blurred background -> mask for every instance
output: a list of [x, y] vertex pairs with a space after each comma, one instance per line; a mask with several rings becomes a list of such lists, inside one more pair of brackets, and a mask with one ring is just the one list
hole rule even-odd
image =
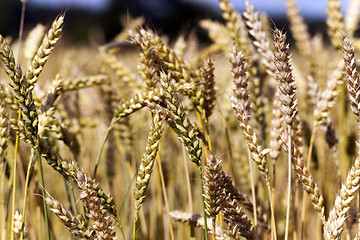
[[[105, 42], [111, 40], [121, 29], [121, 21], [126, 22], [126, 16], [144, 16], [148, 26], [156, 28], [160, 34], [166, 34], [171, 37], [175, 37], [180, 31], [187, 32], [197, 29], [197, 23], [199, 19], [209, 18], [221, 20], [220, 12], [217, 6], [218, 0], [28, 0], [26, 4], [26, 11], [25, 20], [26, 26], [25, 30], [34, 27], [38, 22], [49, 25], [57, 15], [62, 11], [67, 10], [66, 18], [65, 37], [69, 38], [73, 41], [88, 42], [90, 38], [98, 42]], [[21, 8], [21, 0], [0, 0], [0, 33], [3, 35], [10, 35], [16, 39], [18, 33]], [[310, 27], [310, 31], [324, 31], [324, 22], [326, 14], [326, 0], [298, 0], [298, 4], [302, 15], [304, 16]], [[256, 10], [267, 13], [277, 26], [286, 28], [285, 0], [249, 0], [254, 5]], [[241, 0], [230, 1], [235, 5], [237, 10], [243, 11], [245, 3]], [[349, 0], [342, 0], [342, 7], [345, 12]]]

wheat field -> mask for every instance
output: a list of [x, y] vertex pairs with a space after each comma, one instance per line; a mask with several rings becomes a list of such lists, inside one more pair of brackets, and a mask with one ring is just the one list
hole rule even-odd
[[284, 31], [282, 26], [275, 26], [267, 16], [259, 12], [246, 0], [244, 12], [237, 12], [228, 0], [218, 0], [223, 20], [203, 19], [198, 24], [208, 35], [211, 42], [203, 42], [193, 34], [180, 33], [173, 42], [149, 26], [142, 17], [129, 19], [123, 30], [110, 42], [97, 46], [72, 46], [62, 42], [61, 36], [66, 34], [66, 12], [59, 13], [50, 26], [38, 25], [18, 39], [0, 35], [0, 191], [0, 239], [165, 239], [360, 239], [360, 196], [358, 192], [360, 185], [360, 83], [357, 64], [360, 48], [360, 40], [357, 35], [360, 12], [360, 0], [351, 0], [347, 11], [342, 13], [340, 0], [327, 0], [327, 35], [311, 34], [294, 0], [286, 0], [289, 33]]

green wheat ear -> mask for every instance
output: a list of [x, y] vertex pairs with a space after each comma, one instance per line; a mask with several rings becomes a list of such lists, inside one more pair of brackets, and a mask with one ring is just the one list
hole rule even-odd
[[148, 138], [145, 151], [142, 158], [137, 174], [134, 192], [135, 204], [135, 215], [134, 222], [137, 222], [138, 213], [142, 204], [145, 200], [146, 196], [146, 192], [148, 187], [152, 172], [153, 166], [154, 166], [155, 158], [159, 149], [159, 145], [163, 130], [162, 126], [163, 124], [163, 120], [158, 112], [157, 114], [154, 115], [151, 129]]

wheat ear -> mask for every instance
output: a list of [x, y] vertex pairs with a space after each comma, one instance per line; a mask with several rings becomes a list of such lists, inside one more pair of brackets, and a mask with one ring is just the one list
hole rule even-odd
[[[174, 83], [176, 91], [182, 91], [186, 94], [192, 96], [196, 88], [196, 82], [198, 74], [187, 65], [184, 60], [177, 56], [173, 50], [169, 46], [165, 44], [159, 36], [151, 31], [149, 30], [141, 29], [136, 33], [130, 30], [131, 41], [135, 44], [140, 47], [143, 52], [147, 52], [154, 61], [147, 64], [155, 65], [159, 66], [163, 70], [171, 74], [176, 83]], [[152, 82], [149, 87], [155, 85]], [[149, 80], [149, 75], [145, 80]], [[148, 45], [152, 46], [148, 49]], [[151, 82], [154, 79], [150, 79]]]
[[159, 149], [159, 144], [163, 129], [162, 130], [163, 121], [159, 114], [155, 114], [153, 118], [153, 122], [152, 127], [149, 134], [145, 151], [143, 155], [142, 160], [138, 169], [135, 186], [134, 193], [135, 203], [134, 224], [136, 224], [138, 216], [138, 213], [142, 204], [145, 200], [146, 196], [146, 191], [148, 187], [151, 176], [152, 171], [157, 153]]
[[31, 65], [30, 65], [26, 74], [26, 78], [28, 79], [28, 91], [32, 91], [44, 66], [48, 59], [55, 45], [60, 38], [61, 33], [65, 15], [61, 13], [55, 20], [52, 24], [52, 26], [48, 32], [45, 36], [37, 52], [32, 61]]
[[330, 110], [334, 107], [336, 98], [339, 94], [340, 85], [344, 84], [345, 66], [343, 60], [339, 61], [339, 62], [337, 67], [331, 75], [331, 76], [328, 80], [326, 85], [326, 89], [319, 94], [319, 98], [315, 107], [314, 112], [315, 123], [314, 124], [315, 127], [326, 124], [326, 120], [329, 116]]
[[243, 33], [242, 29], [244, 29], [241, 17], [241, 14], [240, 14], [234, 10], [234, 6], [228, 1], [230, 0], [219, 0], [219, 8], [222, 12], [222, 16], [226, 23], [226, 27], [228, 30], [229, 34], [231, 38], [231, 42], [235, 42], [237, 47], [240, 49], [245, 49], [246, 47], [246, 39], [244, 42], [243, 39], [239, 36]]
[[41, 24], [37, 24], [29, 33], [24, 43], [24, 56], [29, 66], [31, 63], [31, 62], [35, 55], [40, 45], [45, 34], [45, 26]]
[[356, 0], [350, 0], [348, 6], [346, 13], [344, 17], [345, 18], [344, 21], [345, 26], [348, 31], [347, 33], [349, 37], [353, 37], [354, 33], [358, 28], [358, 26], [360, 18], [360, 11], [359, 13], [360, 5], [360, 1]]
[[350, 208], [350, 204], [355, 197], [355, 195], [360, 186], [360, 159], [357, 157], [353, 166], [350, 170], [347, 177], [346, 182], [343, 184], [339, 194], [335, 200], [335, 204], [334, 208], [330, 212], [329, 217], [327, 221], [324, 225], [324, 237], [326, 240], [335, 239], [341, 239], [341, 234], [344, 229], [344, 224], [347, 217], [347, 213], [349, 212]]
[[327, 5], [328, 3], [327, 10], [327, 16], [326, 23], [328, 27], [328, 33], [330, 37], [331, 42], [334, 47], [338, 49], [341, 49], [342, 36], [340, 34], [344, 32], [343, 15], [341, 11], [341, 1], [337, 0], [327, 0]]
[[209, 118], [212, 113], [215, 106], [216, 95], [215, 86], [214, 69], [215, 71], [214, 65], [214, 61], [210, 59], [207, 59], [204, 64], [204, 66], [201, 70], [201, 77], [200, 82], [201, 86], [201, 90], [203, 98], [203, 103], [200, 103], [205, 111], [206, 118]]
[[308, 28], [304, 20], [300, 14], [299, 11], [298, 7], [296, 3], [296, 0], [287, 0], [286, 5], [287, 11], [286, 11], [288, 18], [290, 22], [290, 28], [294, 38], [296, 41], [297, 48], [298, 48], [301, 55], [305, 58], [305, 62], [310, 65], [313, 64], [312, 49], [311, 42], [311, 38], [309, 33]]
[[[276, 28], [274, 34], [274, 44], [276, 49], [274, 53], [275, 59], [275, 64], [277, 68], [277, 73], [278, 85], [280, 93], [280, 100], [282, 103], [281, 110], [284, 116], [284, 119], [288, 125], [288, 128], [293, 130], [287, 132], [293, 139], [291, 145], [287, 144], [287, 148], [288, 152], [291, 152], [291, 159], [293, 167], [305, 190], [309, 195], [314, 207], [316, 211], [318, 211], [322, 220], [324, 221], [324, 211], [323, 198], [319, 191], [319, 189], [313, 177], [308, 169], [302, 159], [301, 152], [297, 143], [299, 137], [298, 135], [300, 131], [299, 126], [299, 118], [297, 106], [297, 101], [295, 97], [296, 91], [294, 84], [295, 82], [292, 73], [292, 69], [290, 64], [291, 60], [291, 55], [288, 54], [289, 45], [286, 42], [286, 35]], [[286, 138], [285, 143], [288, 142]]]
[[238, 205], [236, 200], [231, 197], [231, 195], [226, 195], [223, 200], [221, 213], [222, 213], [224, 217], [224, 221], [228, 224], [227, 234], [235, 239], [236, 239], [236, 237], [242, 236], [246, 238], [247, 239], [254, 239], [255, 234], [252, 226], [250, 221], [247, 218], [247, 217], [244, 212]]
[[249, 29], [249, 33], [254, 39], [253, 43], [257, 50], [260, 54], [262, 58], [262, 63], [265, 65], [267, 73], [272, 76], [275, 76], [276, 70], [274, 63], [274, 58], [273, 54], [271, 50], [271, 44], [266, 37], [266, 33], [263, 29], [262, 24], [259, 17], [259, 13], [255, 12], [253, 6], [246, 0], [245, 3], [245, 9], [244, 16], [246, 20], [245, 22]]
[[106, 209], [106, 205], [100, 197], [99, 199], [98, 191], [94, 186], [94, 182], [80, 170], [76, 168], [75, 172], [76, 176], [76, 182], [79, 188], [80, 192], [80, 199], [83, 201], [84, 205], [88, 210], [87, 217], [93, 221], [89, 223], [89, 228], [93, 230], [98, 238], [103, 239], [116, 239], [115, 235], [113, 224], [110, 218], [109, 212]]
[[[350, 170], [347, 178], [341, 189], [340, 194], [336, 197], [334, 209], [330, 213], [329, 218], [324, 227], [324, 235], [325, 239], [340, 239], [342, 231], [344, 230], [344, 224], [347, 214], [350, 209], [350, 204], [354, 198], [356, 193], [360, 186], [360, 161], [359, 157], [357, 157], [353, 166]], [[355, 56], [355, 50], [351, 45], [349, 40], [346, 36], [343, 41], [343, 57], [345, 64], [346, 73], [347, 77], [347, 84], [351, 106], [352, 111], [357, 118], [358, 125], [360, 126], [360, 90], [359, 92], [360, 82], [357, 70]], [[356, 144], [359, 150], [359, 143]]]
[[2, 66], [4, 70], [8, 76], [10, 80], [10, 85], [14, 92], [15, 97], [21, 109], [21, 118], [24, 124], [26, 129], [31, 135], [30, 140], [33, 145], [37, 145], [37, 138], [36, 140], [37, 132], [37, 112], [35, 107], [34, 100], [32, 95], [32, 91], [28, 91], [28, 82], [26, 78], [22, 76], [22, 72], [20, 67], [16, 63], [14, 55], [8, 44], [0, 34], [0, 57], [2, 62]]
[[[24, 240], [28, 239], [28, 235], [26, 226], [23, 226], [22, 220], [22, 216], [17, 209], [14, 216], [12, 216], [14, 223], [14, 227], [13, 229], [15, 238], [18, 239], [20, 239], [22, 234]], [[22, 233], [23, 231], [23, 235]]]
[[85, 220], [81, 215], [75, 216], [63, 205], [55, 199], [49, 194], [45, 197], [45, 199], [47, 204], [50, 210], [51, 211], [57, 216], [60, 221], [68, 230], [68, 231], [76, 237], [80, 239], [93, 239], [93, 231], [89, 228], [88, 224]]
[[268, 177], [268, 170], [266, 166], [267, 161], [266, 158], [266, 154], [270, 151], [267, 149], [263, 150], [257, 137], [250, 123], [250, 109], [249, 92], [247, 88], [248, 82], [248, 77], [246, 69], [247, 67], [242, 52], [239, 52], [234, 45], [233, 51], [231, 56], [232, 70], [235, 87], [234, 90], [234, 96], [231, 97], [232, 106], [239, 123], [241, 129], [242, 129], [253, 159], [257, 166], [259, 171], [264, 175], [265, 179], [269, 178]]
[[216, 216], [220, 211], [222, 207], [222, 203], [223, 199], [222, 195], [224, 194], [222, 183], [222, 168], [220, 164], [221, 160], [212, 154], [210, 154], [206, 162], [204, 170], [204, 195], [207, 215], [213, 220], [212, 223], [214, 229], [216, 232]]

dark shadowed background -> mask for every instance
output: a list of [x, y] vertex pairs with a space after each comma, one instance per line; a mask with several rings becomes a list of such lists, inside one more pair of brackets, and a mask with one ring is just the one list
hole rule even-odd
[[[26, 29], [33, 27], [39, 22], [48, 25], [52, 22], [56, 15], [62, 11], [67, 10], [65, 32], [65, 37], [69, 38], [73, 41], [87, 41], [91, 38], [97, 37], [96, 41], [108, 41], [121, 31], [121, 26], [120, 21], [121, 17], [125, 18], [129, 14], [134, 17], [137, 16], [144, 16], [148, 26], [156, 28], [158, 32], [174, 37], [181, 31], [190, 31], [195, 29], [199, 19], [209, 18], [221, 20], [220, 12], [217, 6], [218, 0], [28, 0], [26, 4], [26, 15], [25, 17]], [[16, 38], [18, 34], [21, 8], [21, 4], [20, 0], [0, 0], [0, 34], [5, 35], [10, 35]], [[324, 31], [324, 22], [326, 11], [326, 0], [298, 0], [299, 7], [302, 14], [310, 25], [310, 31]], [[254, 5], [257, 11], [267, 12], [273, 21], [281, 28], [286, 28], [285, 0], [249, 0]], [[243, 0], [231, 1], [239, 11], [243, 10]], [[346, 8], [348, 0], [342, 1], [344, 11]]]

